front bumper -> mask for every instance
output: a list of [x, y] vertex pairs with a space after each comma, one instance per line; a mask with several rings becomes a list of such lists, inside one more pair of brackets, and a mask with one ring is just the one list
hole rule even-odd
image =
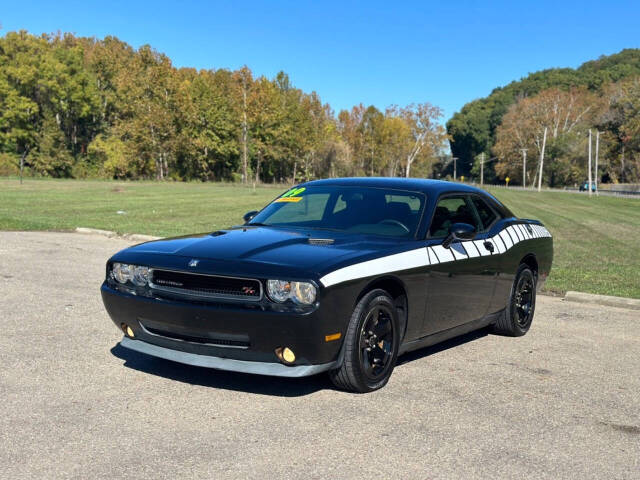
[[[114, 289], [105, 282], [100, 289], [104, 304], [113, 322], [120, 328], [123, 323], [131, 327], [134, 333], [134, 339], [124, 337], [121, 346], [146, 354], [182, 363], [225, 370], [288, 377], [298, 377], [311, 375], [338, 367], [342, 340], [326, 342], [324, 337], [338, 332], [344, 335], [348, 316], [344, 322], [334, 309], [319, 307], [308, 312], [279, 311], [255, 304], [205, 303], [140, 296]], [[275, 353], [278, 347], [289, 347], [296, 355], [296, 361], [290, 365], [281, 363]]]
[[303, 377], [318, 374], [338, 367], [337, 362], [315, 365], [300, 365], [288, 366], [278, 363], [249, 361], [195, 354], [162, 347], [141, 341], [123, 337], [120, 345], [131, 350], [180, 363], [196, 366], [237, 372], [284, 377]]

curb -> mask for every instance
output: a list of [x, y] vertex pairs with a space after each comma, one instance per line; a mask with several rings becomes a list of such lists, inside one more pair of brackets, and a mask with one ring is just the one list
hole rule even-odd
[[153, 236], [141, 234], [126, 234], [120, 235], [113, 231], [82, 227], [77, 227], [75, 230], [76, 233], [87, 234], [99, 235], [104, 236], [110, 238], [121, 238], [134, 241], [143, 242], [158, 240], [164, 237]]
[[609, 306], [629, 309], [640, 310], [640, 299], [636, 299], [603, 295], [591, 294], [572, 291], [567, 291], [563, 300], [579, 303], [593, 304], [605, 306]]

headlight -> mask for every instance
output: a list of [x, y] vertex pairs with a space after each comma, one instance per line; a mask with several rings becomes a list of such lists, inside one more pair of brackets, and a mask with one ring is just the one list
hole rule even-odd
[[313, 303], [316, 298], [316, 288], [313, 284], [306, 282], [293, 282], [282, 280], [267, 280], [267, 292], [270, 298], [275, 302], [282, 303], [289, 299], [298, 304], [304, 304], [308, 305]]
[[112, 269], [112, 273], [114, 278], [120, 283], [124, 284], [128, 282], [132, 277], [131, 266], [127, 264], [118, 263], [114, 263]]
[[137, 286], [147, 286], [149, 279], [149, 268], [142, 266], [135, 266], [133, 269], [132, 282]]
[[111, 275], [115, 280], [121, 284], [126, 284], [129, 282], [136, 286], [141, 287], [147, 286], [149, 281], [149, 268], [144, 266], [139, 266], [121, 263], [113, 263], [111, 270]]

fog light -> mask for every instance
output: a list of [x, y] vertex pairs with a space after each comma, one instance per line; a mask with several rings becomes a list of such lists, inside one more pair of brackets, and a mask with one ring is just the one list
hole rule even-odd
[[284, 363], [293, 363], [296, 359], [295, 355], [292, 350], [287, 347], [280, 347], [275, 350], [275, 353], [279, 360], [283, 362]]
[[291, 350], [287, 347], [285, 347], [282, 353], [283, 357], [284, 360], [289, 363], [293, 363], [296, 359], [295, 355], [292, 350]]
[[135, 335], [131, 327], [124, 323], [122, 323], [121, 326], [121, 328], [127, 337], [134, 338]]

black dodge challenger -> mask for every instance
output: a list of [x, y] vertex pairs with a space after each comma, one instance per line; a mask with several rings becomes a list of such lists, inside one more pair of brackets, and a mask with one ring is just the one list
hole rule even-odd
[[400, 354], [490, 325], [496, 333], [519, 337], [529, 330], [534, 313], [537, 290], [550, 272], [553, 250], [551, 234], [539, 221], [516, 218], [509, 209], [485, 191], [461, 184], [430, 180], [383, 178], [351, 178], [311, 181], [292, 188], [258, 212], [247, 212], [242, 225], [214, 232], [149, 242], [121, 250], [106, 263], [106, 278], [100, 290], [105, 306], [114, 323], [125, 333], [121, 346], [146, 354], [188, 364], [226, 370], [297, 378], [327, 371], [336, 387], [364, 393], [385, 386]]

